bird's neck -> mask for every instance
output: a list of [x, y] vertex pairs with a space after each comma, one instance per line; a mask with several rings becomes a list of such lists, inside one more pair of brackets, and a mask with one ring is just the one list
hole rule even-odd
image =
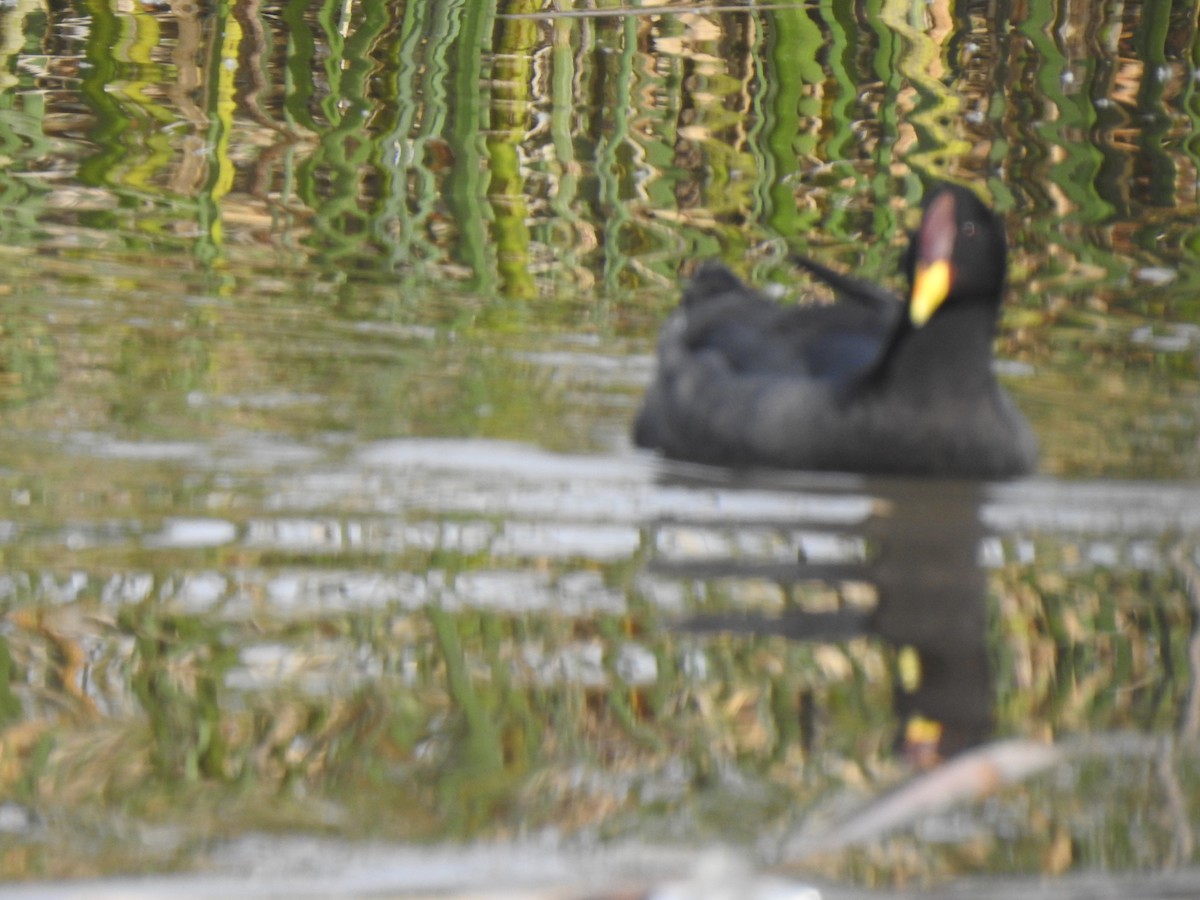
[[914, 327], [906, 317], [893, 335], [871, 371], [870, 380], [877, 389], [886, 390], [893, 385], [903, 385], [916, 397], [948, 397], [978, 396], [972, 385], [993, 385], [992, 348], [995, 336], [994, 310], [988, 304], [967, 302], [943, 309], [921, 328]]

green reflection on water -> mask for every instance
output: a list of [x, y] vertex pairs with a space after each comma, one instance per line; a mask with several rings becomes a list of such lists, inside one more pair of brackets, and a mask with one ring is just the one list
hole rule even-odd
[[[257, 827], [416, 839], [499, 837], [532, 830], [754, 840], [799, 811], [847, 802], [892, 772], [891, 662], [877, 645], [799, 647], [778, 641], [717, 639], [705, 645], [706, 678], [638, 581], [654, 540], [647, 524], [621, 559], [514, 551], [494, 536], [539, 517], [506, 509], [442, 514], [441, 495], [472, 496], [479, 483], [431, 483], [418, 503], [336, 466], [364, 440], [403, 437], [504, 438], [609, 460], [622, 449], [655, 331], [676, 300], [679, 268], [694, 257], [723, 256], [745, 274], [808, 294], [784, 258], [794, 248], [896, 285], [898, 246], [928, 179], [947, 175], [979, 185], [1004, 213], [1013, 241], [1013, 289], [999, 355], [1028, 369], [1007, 379], [1042, 435], [1047, 474], [1190, 479], [1196, 477], [1198, 249], [1195, 5], [997, 6], [824, 1], [769, 9], [656, 9], [653, 15], [514, 18], [540, 9], [534, 2], [285, 3], [282, 7], [133, 8], [99, 1], [44, 11], [22, 4], [4, 10], [0, 142], [5, 314], [0, 339], [4, 633], [0, 633], [0, 786], [45, 817], [45, 832], [0, 838], [8, 878], [197, 866], [206, 841]], [[1181, 573], [1073, 572], [1039, 561], [998, 573], [992, 649], [1003, 666], [996, 717], [1009, 732], [1102, 734], [1124, 728], [1168, 736], [1187, 698], [1188, 597]], [[905, 857], [904, 836], [893, 858], [847, 857], [829, 871], [871, 882], [1042, 867], [1037, 837], [985, 843], [975, 861], [923, 848]], [[590, 576], [629, 606], [623, 613], [455, 607], [455, 579], [496, 573], [513, 604], [539, 589], [567, 605], [572, 577]], [[1128, 821], [1085, 802], [1104, 769], [1080, 767], [1077, 789], [1016, 789], [1016, 800], [1062, 809], [1061, 823]], [[1078, 841], [1079, 865], [1158, 865], [1169, 853], [1110, 827]], [[799, 602], [776, 585], [742, 586], [680, 579], [681, 609]], [[213, 547], [169, 546], [170, 521], [217, 518], [237, 536]], [[590, 522], [565, 487], [548, 523], [564, 532]], [[359, 590], [373, 579], [408, 586], [374, 608]], [[145, 822], [183, 834], [139, 856]], [[655, 671], [646, 684], [623, 680], [623, 652]], [[616, 510], [645, 496], [641, 483], [607, 499]], [[250, 435], [267, 445], [261, 456], [228, 454]], [[285, 492], [269, 481], [281, 469], [297, 475]], [[276, 526], [298, 544], [256, 538]]]

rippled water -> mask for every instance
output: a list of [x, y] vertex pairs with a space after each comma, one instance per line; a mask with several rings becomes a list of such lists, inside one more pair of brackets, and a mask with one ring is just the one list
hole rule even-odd
[[[0, 350], [0, 877], [8, 880], [203, 870], [238, 875], [295, 845], [323, 865], [355, 848], [433, 843], [470, 869], [466, 841], [557, 861], [553, 884], [609, 851], [623, 861], [607, 874], [667, 878], [714, 844], [786, 875], [850, 885], [922, 884], [989, 875], [1089, 877], [1172, 871], [1194, 866], [1197, 775], [1198, 410], [1196, 10], [1188, 5], [789, 3], [549, 15], [532, 3], [455, 2], [174, 8], [11, 4], [0, 11], [4, 301]], [[925, 185], [934, 176], [970, 180], [1002, 211], [1012, 244], [1011, 292], [997, 349], [1002, 376], [1044, 444], [1038, 478], [980, 489], [805, 475], [736, 475], [662, 463], [632, 450], [627, 431], [685, 260], [715, 256], [801, 300], [811, 291], [785, 260], [796, 249], [894, 284], [899, 248]], [[982, 746], [1016, 757], [960, 756], [971, 768], [936, 767], [943, 755]], [[426, 889], [426, 881], [390, 881], [375, 868], [371, 888]], [[1003, 768], [1006, 781], [983, 800], [979, 789]], [[626, 848], [660, 848], [631, 862]]]

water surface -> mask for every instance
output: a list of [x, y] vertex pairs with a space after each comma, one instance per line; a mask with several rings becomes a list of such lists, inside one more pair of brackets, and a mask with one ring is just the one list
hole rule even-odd
[[[940, 883], [963, 876], [1123, 876], [1194, 866], [1197, 810], [1197, 347], [1197, 10], [1190, 6], [827, 2], [550, 13], [524, 2], [184, 6], [13, 4], [0, 13], [4, 316], [0, 339], [0, 874], [8, 880], [246, 868], [262, 835], [400, 844], [539, 846], [568, 860], [632, 843], [688, 851], [719, 845], [790, 874], [853, 886]], [[686, 260], [715, 257], [800, 303], [818, 294], [786, 262], [796, 250], [897, 286], [898, 255], [926, 184], [945, 176], [974, 183], [1002, 213], [1012, 244], [1010, 294], [997, 347], [1002, 377], [1043, 441], [1040, 475], [962, 498], [956, 486], [886, 484], [839, 476], [736, 476], [662, 464], [631, 449], [627, 430]], [[946, 751], [1006, 740], [1062, 752], [989, 795], [910, 815], [892, 830], [799, 854], [814, 833], [828, 835]]]

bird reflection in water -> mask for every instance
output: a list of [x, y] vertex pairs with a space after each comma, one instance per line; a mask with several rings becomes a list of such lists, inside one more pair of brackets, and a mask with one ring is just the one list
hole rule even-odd
[[[860, 561], [768, 563], [713, 559], [655, 563], [656, 570], [705, 577], [767, 578], [779, 582], [868, 583], [878, 596], [873, 609], [847, 607], [832, 611], [788, 610], [777, 616], [733, 612], [697, 615], [678, 623], [678, 629], [693, 633], [719, 632], [777, 636], [809, 642], [837, 642], [863, 636], [880, 638], [901, 652], [901, 678], [894, 690], [898, 749], [924, 767], [989, 739], [993, 725], [991, 671], [986, 643], [986, 573], [981, 564], [981, 544], [986, 535], [980, 514], [987, 484], [971, 481], [894, 480], [869, 482], [869, 493], [876, 499], [875, 514], [857, 526], [833, 526], [829, 531], [864, 539], [869, 550]], [[820, 524], [804, 523], [804, 531], [822, 530]]]

